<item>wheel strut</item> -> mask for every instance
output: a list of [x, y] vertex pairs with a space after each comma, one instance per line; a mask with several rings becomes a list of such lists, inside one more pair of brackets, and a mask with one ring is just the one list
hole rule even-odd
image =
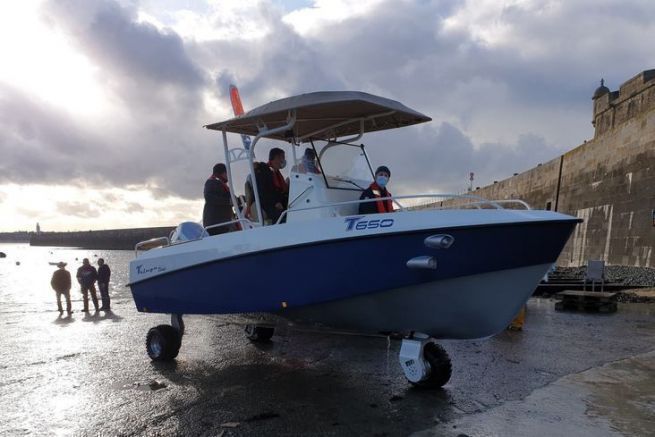
[[180, 337], [184, 336], [185, 325], [184, 327], [184, 322], [182, 316], [182, 314], [171, 314], [171, 324], [178, 332]]

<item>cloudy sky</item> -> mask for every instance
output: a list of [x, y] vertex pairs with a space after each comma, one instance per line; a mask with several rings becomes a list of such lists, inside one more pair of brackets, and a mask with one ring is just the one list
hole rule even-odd
[[475, 185], [485, 185], [549, 160], [592, 137], [591, 96], [602, 76], [612, 90], [640, 71], [655, 67], [651, 36], [655, 33], [655, 4], [650, 0], [474, 0], [67, 0], [0, 2], [0, 231], [29, 230], [38, 222], [44, 230], [76, 230], [167, 225], [201, 218], [203, 185], [213, 163], [222, 159], [219, 135], [201, 127], [231, 116], [227, 85], [238, 84], [246, 110], [284, 96], [320, 90], [359, 90], [395, 99], [434, 118], [432, 123], [364, 137], [374, 165], [387, 164], [392, 168], [392, 193], [465, 192], [469, 171], [476, 174]]

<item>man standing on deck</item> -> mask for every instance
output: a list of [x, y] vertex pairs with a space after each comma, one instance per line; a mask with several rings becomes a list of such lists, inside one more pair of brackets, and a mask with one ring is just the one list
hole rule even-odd
[[95, 284], [98, 274], [95, 268], [89, 262], [89, 258], [83, 258], [83, 265], [78, 269], [76, 277], [81, 287], [81, 291], [83, 295], [83, 299], [84, 307], [83, 312], [88, 312], [88, 295], [91, 291], [91, 297], [96, 311], [99, 310]]
[[272, 148], [269, 153], [269, 160], [267, 165], [260, 165], [260, 170], [256, 175], [258, 192], [262, 208], [267, 218], [272, 224], [276, 223], [283, 211], [287, 209], [288, 202], [289, 190], [287, 182], [280, 171], [286, 166], [285, 152], [279, 148]]
[[[222, 163], [217, 163], [213, 168], [212, 174], [205, 183], [204, 188], [204, 195], [205, 203], [203, 211], [203, 226], [206, 227], [235, 220], [232, 203], [228, 182], [226, 165]], [[212, 228], [207, 231], [210, 235], [215, 235], [229, 232], [235, 229], [234, 224]]]
[[57, 296], [57, 303], [59, 314], [63, 313], [63, 309], [61, 301], [61, 296], [64, 295], [66, 302], [66, 308], [68, 315], [72, 314], [70, 293], [71, 285], [71, 274], [65, 269], [66, 263], [60, 261], [57, 265], [58, 269], [52, 274], [51, 285], [55, 291]]
[[100, 292], [102, 304], [100, 310], [105, 311], [110, 311], [110, 299], [108, 289], [109, 280], [110, 280], [111, 271], [108, 265], [106, 265], [103, 258], [99, 258], [97, 262], [98, 264], [98, 287]]

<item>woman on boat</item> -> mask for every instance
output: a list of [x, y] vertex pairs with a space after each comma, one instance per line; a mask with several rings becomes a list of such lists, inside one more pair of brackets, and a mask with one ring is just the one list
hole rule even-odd
[[[390, 169], [386, 166], [379, 166], [375, 173], [375, 179], [371, 185], [361, 193], [360, 200], [367, 199], [382, 199], [387, 197], [391, 197], [391, 193], [387, 192], [386, 186], [390, 178]], [[359, 204], [359, 214], [389, 213], [394, 211], [393, 204], [391, 199], [387, 199], [383, 200], [378, 200], [375, 202], [367, 202]]]

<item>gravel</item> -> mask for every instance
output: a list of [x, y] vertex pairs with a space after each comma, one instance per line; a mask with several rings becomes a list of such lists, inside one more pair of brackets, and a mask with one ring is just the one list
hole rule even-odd
[[[619, 266], [606, 266], [605, 270], [607, 282], [615, 283], [637, 287], [655, 287], [655, 269], [647, 267]], [[586, 269], [586, 267], [558, 267], [553, 276], [578, 280], [583, 280]]]

